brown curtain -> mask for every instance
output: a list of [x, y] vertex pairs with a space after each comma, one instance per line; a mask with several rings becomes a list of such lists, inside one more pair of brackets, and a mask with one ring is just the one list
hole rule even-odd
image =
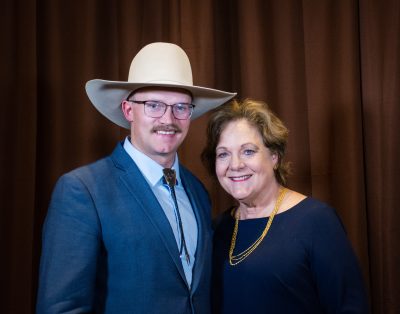
[[[372, 313], [400, 313], [400, 215], [397, 209], [400, 199], [397, 189], [400, 185], [400, 143], [397, 127], [400, 122], [400, 2], [396, 0], [180, 0], [122, 0], [118, 1], [84, 0], [3, 0], [0, 12], [0, 81], [2, 100], [0, 107], [0, 141], [2, 149], [0, 160], [1, 204], [0, 216], [1, 274], [1, 313], [34, 313], [41, 229], [54, 183], [61, 174], [110, 153], [117, 141], [123, 139], [127, 133], [101, 116], [90, 103], [84, 91], [85, 82], [93, 78], [126, 80], [129, 66], [133, 56], [143, 45], [155, 41], [167, 41], [179, 44], [186, 50], [192, 62], [195, 84], [239, 92], [239, 99], [250, 97], [267, 101], [290, 128], [290, 136], [287, 159], [293, 163], [294, 173], [289, 183], [292, 188], [325, 201], [335, 206], [342, 219], [361, 264], [370, 294]], [[180, 150], [180, 158], [206, 185], [212, 198], [215, 216], [233, 202], [206, 173], [200, 162], [199, 156], [205, 142], [207, 115], [194, 121], [187, 139]]]

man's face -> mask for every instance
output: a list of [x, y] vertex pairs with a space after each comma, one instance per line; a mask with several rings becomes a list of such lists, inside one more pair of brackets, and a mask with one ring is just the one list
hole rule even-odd
[[[176, 152], [186, 136], [190, 125], [190, 118], [186, 120], [180, 120], [175, 118], [172, 112], [172, 107], [168, 106], [164, 115], [158, 118], [152, 118], [145, 114], [144, 105], [125, 100], [122, 104], [122, 109], [127, 120], [131, 122], [131, 142], [136, 148], [157, 162], [165, 167], [171, 167], [173, 163]], [[178, 103], [191, 103], [192, 98], [189, 92], [179, 89], [153, 87], [139, 90], [129, 97], [129, 100], [144, 101], [159, 101], [168, 105], [172, 105]]]

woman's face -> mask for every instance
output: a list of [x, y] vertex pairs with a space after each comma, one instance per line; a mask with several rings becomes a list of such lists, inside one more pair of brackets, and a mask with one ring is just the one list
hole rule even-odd
[[264, 145], [262, 138], [257, 128], [250, 124], [244, 118], [240, 120], [229, 122], [222, 131], [219, 142], [216, 149], [216, 173], [221, 186], [231, 195], [236, 199], [251, 206], [255, 206], [258, 202], [262, 201], [265, 191], [273, 184], [277, 184], [273, 169], [278, 160], [277, 154], [271, 154], [270, 150]]

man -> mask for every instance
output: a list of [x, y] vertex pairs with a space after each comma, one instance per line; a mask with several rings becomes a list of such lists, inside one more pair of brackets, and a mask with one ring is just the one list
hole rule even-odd
[[203, 186], [189, 171], [179, 164], [177, 150], [188, 132], [190, 120], [230, 100], [235, 94], [193, 85], [190, 63], [186, 53], [177, 45], [166, 43], [153, 43], [142, 48], [132, 61], [128, 82], [96, 80], [89, 81], [86, 86], [87, 93], [94, 106], [105, 116], [115, 123], [131, 130], [130, 137], [119, 143], [111, 155], [90, 165], [79, 168], [61, 177], [55, 187], [43, 230], [43, 245], [40, 270], [37, 312], [42, 313], [177, 313], [209, 313], [211, 235], [210, 218], [210, 205], [207, 193]]

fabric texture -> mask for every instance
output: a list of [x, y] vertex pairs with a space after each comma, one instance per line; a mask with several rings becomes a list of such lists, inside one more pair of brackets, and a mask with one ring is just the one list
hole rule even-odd
[[[216, 227], [214, 244], [213, 279], [213, 303], [214, 313], [249, 313], [253, 314], [262, 313], [282, 314], [293, 313], [299, 314], [322, 313], [368, 313], [368, 302], [360, 269], [343, 227], [334, 209], [312, 198], [307, 198], [287, 211], [276, 215], [268, 233], [256, 250], [236, 266], [230, 266], [228, 255], [234, 223], [234, 219], [229, 211], [225, 212]], [[238, 254], [250, 246], [261, 234], [269, 218], [240, 220], [234, 254]]]
[[43, 246], [40, 270], [37, 313], [170, 313], [209, 313], [210, 309], [211, 240], [210, 205], [208, 196], [202, 184], [184, 167], [180, 166], [180, 176], [192, 205], [199, 229], [199, 235], [191, 290], [186, 281], [175, 239], [170, 225], [153, 192], [133, 161], [119, 143], [111, 156], [90, 165], [79, 168], [61, 177], [55, 187], [43, 230]]

